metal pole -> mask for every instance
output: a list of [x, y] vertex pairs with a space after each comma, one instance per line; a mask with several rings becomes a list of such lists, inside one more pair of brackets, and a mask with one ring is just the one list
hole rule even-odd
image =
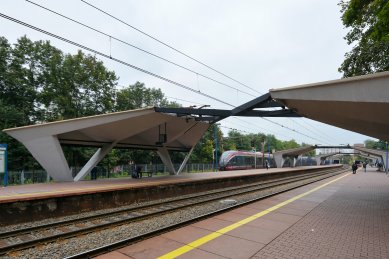
[[268, 140], [268, 157], [270, 163], [270, 140]]
[[388, 141], [386, 141], [386, 163], [385, 170], [387, 176], [388, 174]]
[[254, 148], [254, 160], [255, 170], [257, 168], [256, 161], [256, 148]]
[[216, 124], [214, 124], [214, 128], [215, 142], [215, 170], [218, 171], [218, 147], [217, 132], [217, 128]]

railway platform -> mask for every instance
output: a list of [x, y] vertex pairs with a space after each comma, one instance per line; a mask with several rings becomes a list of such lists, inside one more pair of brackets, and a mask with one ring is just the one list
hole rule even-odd
[[373, 168], [369, 168], [366, 173], [360, 168], [356, 174], [347, 173], [286, 192], [216, 216], [132, 245], [128, 246], [98, 257], [99, 259], [112, 258], [122, 259], [129, 258], [245, 258], [389, 258], [389, 225], [387, 221], [389, 217], [389, 177]]
[[178, 196], [203, 191], [234, 186], [247, 183], [269, 179], [281, 175], [286, 176], [304, 172], [313, 171], [325, 168], [325, 166], [308, 166], [310, 167], [280, 168], [232, 171], [184, 174], [180, 175], [144, 178], [140, 179], [120, 178], [91, 181], [69, 182], [24, 185], [20, 186], [11, 186], [0, 189], [0, 226], [29, 221], [33, 218], [37, 220], [53, 217], [63, 216], [95, 210], [111, 208], [134, 203]]

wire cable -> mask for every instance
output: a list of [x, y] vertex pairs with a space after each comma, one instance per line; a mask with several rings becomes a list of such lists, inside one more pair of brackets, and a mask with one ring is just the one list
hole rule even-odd
[[[70, 44], [98, 55], [114, 61], [129, 67], [162, 80], [185, 89], [206, 97], [234, 108], [237, 107], [233, 105], [202, 92], [197, 91], [192, 88], [159, 75], [149, 71], [128, 63], [122, 60], [113, 57], [83, 45], [62, 37], [39, 28], [32, 25], [11, 17], [4, 14], [0, 12], [0, 17], [1, 17], [24, 26], [52, 37]], [[262, 119], [279, 126], [290, 130], [304, 136], [312, 139], [317, 140], [317, 139], [295, 130], [276, 122], [270, 120], [266, 118], [260, 117]], [[322, 142], [320, 140], [317, 141]]]
[[257, 93], [261, 94], [263, 94], [258, 91], [243, 83], [223, 73], [197, 59], [192, 57], [164, 42], [151, 35], [120, 19], [111, 14], [84, 0], [81, 0], [82, 2], [112, 18], [129, 27], [150, 38], [171, 49], [192, 60], [223, 76], [247, 88]]
[[197, 91], [192, 88], [159, 75], [144, 69], [128, 63], [122, 60], [113, 57], [83, 45], [62, 37], [44, 30], [34, 26], [1, 13], [0, 14], [1, 17], [9, 20], [29, 28], [47, 35], [57, 39], [78, 47], [98, 55], [114, 61], [129, 67], [162, 80], [190, 91], [209, 98], [216, 101], [232, 107], [236, 107], [235, 106], [209, 95], [202, 92]]
[[324, 138], [317, 133], [317, 131], [312, 131], [300, 123], [296, 120], [291, 120], [293, 119], [287, 118], [291, 121], [292, 121], [297, 124], [301, 127], [305, 129], [309, 132], [311, 132], [317, 136], [321, 138], [325, 139], [327, 140], [323, 143], [330, 145], [332, 144], [326, 141], [330, 139], [328, 139]]
[[151, 52], [143, 49], [130, 43], [115, 37], [109, 34], [99, 30], [91, 26], [85, 24], [74, 19], [64, 15], [58, 12], [38, 4], [32, 1], [28, 0], [25, 1], [27, 2], [52, 13], [62, 17], [77, 24], [94, 31], [102, 35], [109, 37], [110, 41], [113, 39], [121, 43], [136, 49], [142, 52], [147, 54], [164, 61], [180, 68], [207, 79], [219, 84], [230, 88], [236, 90], [245, 94], [253, 97], [257, 97], [257, 96], [247, 92], [243, 91], [242, 90], [224, 83], [215, 79], [188, 68], [184, 66], [169, 60], [165, 58]]
[[200, 105], [201, 106], [206, 104], [204, 104], [195, 102], [182, 99], [174, 97], [169, 96], [165, 96], [166, 98], [185, 102], [192, 104]]
[[296, 131], [296, 130], [284, 125], [277, 122], [272, 121], [266, 118], [261, 117], [261, 119], [265, 120], [272, 123], [284, 128], [285, 128], [294, 132], [299, 133], [299, 134], [314, 140], [321, 142], [321, 140], [318, 140], [318, 139], [307, 135], [298, 131]]

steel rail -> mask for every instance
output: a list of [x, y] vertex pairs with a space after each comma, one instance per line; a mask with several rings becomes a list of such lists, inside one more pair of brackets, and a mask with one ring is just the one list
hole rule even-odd
[[[46, 226], [48, 225], [35, 227], [28, 230], [24, 229], [4, 233], [6, 237], [16, 237], [18, 232], [22, 235], [26, 235], [33, 229], [33, 231], [42, 230], [46, 230], [51, 228], [60, 226], [65, 227], [77, 222], [77, 224], [88, 222], [88, 220], [103, 218], [107, 216], [116, 216], [127, 212], [135, 214], [138, 212], [138, 215], [133, 216], [133, 215], [128, 218], [111, 221], [100, 224], [73, 230], [66, 232], [29, 240], [23, 242], [11, 244], [7, 246], [0, 247], [0, 254], [4, 254], [13, 251], [33, 247], [39, 244], [53, 242], [58, 239], [63, 239], [113, 227], [136, 221], [144, 220], [144, 219], [158, 215], [167, 213], [188, 207], [214, 201], [220, 199], [233, 196], [246, 194], [288, 184], [326, 175], [333, 173], [337, 173], [337, 169], [335, 169], [316, 172], [311, 172], [307, 174], [266, 181], [253, 184], [230, 188], [227, 188], [217, 192], [201, 194], [202, 195], [193, 196], [145, 205], [137, 208], [126, 209], [122, 211], [109, 212], [80, 219], [75, 219], [63, 222], [59, 222], [51, 223], [50, 227]], [[158, 208], [154, 211], [144, 214], [142, 211], [154, 208]], [[177, 205], [177, 203], [193, 200], [191, 199], [197, 199], [194, 201]], [[159, 207], [165, 207], [161, 210]]]

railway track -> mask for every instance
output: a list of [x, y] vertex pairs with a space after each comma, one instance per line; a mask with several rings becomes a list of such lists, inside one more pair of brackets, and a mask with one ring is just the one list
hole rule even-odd
[[[41, 226], [37, 226], [0, 233], [0, 255], [8, 254], [12, 252], [66, 239], [106, 229], [113, 228], [117, 226], [147, 219], [191, 207], [215, 201], [261, 191], [274, 190], [247, 202], [250, 202], [316, 181], [342, 173], [344, 169], [337, 168], [316, 172], [260, 182], [247, 185], [222, 189], [199, 194], [189, 195], [184, 197], [161, 202], [156, 202], [134, 208], [128, 208], [107, 213], [100, 213], [76, 219], [59, 221]], [[108, 251], [114, 247], [119, 247], [138, 240], [146, 238], [171, 229], [179, 227], [183, 224], [187, 224], [191, 221], [195, 221], [222, 211], [246, 204], [246, 202], [226, 206], [223, 210], [214, 211], [208, 215], [203, 215], [195, 217], [189, 221], [182, 222], [178, 224], [168, 226], [124, 240], [78, 254], [68, 258], [85, 258]]]

